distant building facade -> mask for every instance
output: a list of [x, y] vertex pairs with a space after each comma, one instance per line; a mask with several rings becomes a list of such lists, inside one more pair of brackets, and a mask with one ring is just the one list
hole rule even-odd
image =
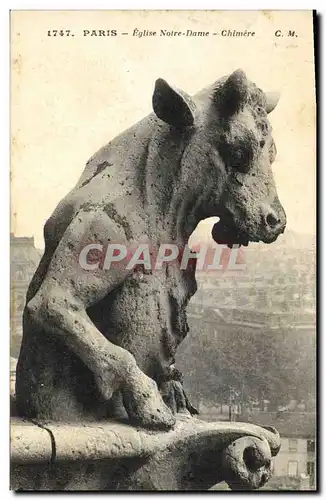
[[301, 248], [283, 246], [276, 243], [270, 247], [266, 245], [253, 245], [242, 250], [240, 261], [245, 264], [245, 269], [229, 270], [226, 265], [221, 271], [211, 271], [207, 268], [202, 271], [197, 271], [198, 290], [191, 302], [206, 307], [238, 308], [252, 310], [263, 310], [267, 312], [290, 312], [303, 311], [315, 314], [316, 292], [315, 247]]
[[34, 237], [17, 237], [11, 233], [10, 237], [11, 277], [10, 285], [11, 303], [11, 356], [18, 357], [22, 333], [22, 315], [25, 304], [26, 294], [29, 284], [38, 265], [41, 257], [41, 251], [35, 248]]
[[[276, 427], [281, 436], [281, 449], [274, 461], [274, 475], [280, 484], [283, 477], [286, 485], [286, 478], [299, 479], [305, 484], [305, 488], [315, 490], [316, 486], [316, 430], [315, 425], [316, 421], [316, 417], [315, 413], [303, 412], [288, 412], [283, 414], [275, 413], [263, 413], [257, 414], [251, 417], [247, 415], [243, 416], [246, 420], [259, 425], [272, 425]], [[304, 482], [305, 477], [309, 479]]]

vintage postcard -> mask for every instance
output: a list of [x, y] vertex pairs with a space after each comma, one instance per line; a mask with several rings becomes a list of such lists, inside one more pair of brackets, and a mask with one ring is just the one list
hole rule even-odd
[[17, 491], [98, 491], [317, 490], [316, 393], [316, 142], [315, 13], [308, 11], [25, 11], [11, 11], [11, 489]]

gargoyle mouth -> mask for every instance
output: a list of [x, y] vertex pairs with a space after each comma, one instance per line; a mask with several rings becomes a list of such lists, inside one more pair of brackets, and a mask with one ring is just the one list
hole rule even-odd
[[221, 219], [212, 227], [212, 236], [214, 240], [217, 244], [222, 244], [227, 246], [232, 249], [233, 245], [248, 246], [249, 242], [252, 241], [245, 233], [238, 228], [230, 221], [227, 222]]

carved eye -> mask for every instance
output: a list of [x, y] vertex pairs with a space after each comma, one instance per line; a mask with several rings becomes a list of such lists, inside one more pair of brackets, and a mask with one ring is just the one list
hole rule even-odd
[[251, 159], [251, 156], [248, 150], [241, 148], [237, 148], [232, 152], [231, 163], [232, 168], [233, 168], [241, 172], [246, 173], [249, 171]]

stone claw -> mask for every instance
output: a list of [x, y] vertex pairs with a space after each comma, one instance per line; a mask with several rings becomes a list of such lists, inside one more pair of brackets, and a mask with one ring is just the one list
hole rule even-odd
[[163, 399], [166, 404], [171, 410], [173, 414], [185, 412], [189, 412], [192, 416], [193, 415], [199, 414], [198, 410], [191, 404], [187, 395], [184, 390], [181, 380], [170, 380], [163, 383], [160, 387], [160, 391], [162, 395]]
[[123, 397], [123, 402], [128, 415], [131, 422], [136, 425], [147, 428], [159, 430], [166, 430], [172, 428], [175, 424], [175, 419], [169, 407], [164, 402], [155, 382], [144, 375], [136, 388], [130, 389], [125, 389], [122, 391]]

